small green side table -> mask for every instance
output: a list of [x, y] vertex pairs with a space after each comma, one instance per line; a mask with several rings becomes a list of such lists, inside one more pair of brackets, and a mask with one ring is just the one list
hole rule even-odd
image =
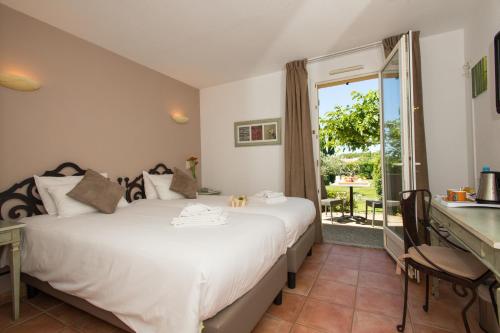
[[10, 245], [10, 270], [12, 294], [12, 309], [13, 319], [16, 320], [19, 318], [20, 297], [20, 267], [21, 263], [19, 245], [20, 247], [20, 236], [21, 230], [26, 224], [7, 221], [0, 221], [0, 246]]
[[201, 188], [198, 192], [199, 195], [220, 195], [221, 193], [221, 191], [217, 190], [215, 190], [207, 188]]

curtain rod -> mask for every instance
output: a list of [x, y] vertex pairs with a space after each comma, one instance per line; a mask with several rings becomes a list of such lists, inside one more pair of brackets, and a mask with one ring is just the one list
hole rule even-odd
[[350, 54], [353, 53], [367, 49], [379, 46], [382, 46], [382, 41], [378, 41], [371, 43], [367, 44], [357, 47], [337, 52], [316, 57], [308, 58], [306, 62], [310, 63], [316, 62], [333, 57]]

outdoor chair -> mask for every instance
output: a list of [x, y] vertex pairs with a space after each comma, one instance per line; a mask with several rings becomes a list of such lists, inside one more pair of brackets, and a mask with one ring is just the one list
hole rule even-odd
[[322, 212], [324, 207], [326, 213], [328, 213], [328, 209], [330, 212], [331, 219], [333, 222], [333, 212], [335, 207], [339, 205], [341, 205], [342, 209], [341, 207], [342, 216], [344, 216], [345, 203], [345, 199], [341, 198], [328, 198], [328, 197], [325, 184], [323, 179], [321, 179], [321, 199], [320, 204], [321, 202]]
[[[462, 319], [467, 333], [471, 333], [467, 317], [467, 311], [477, 298], [477, 288], [484, 283], [493, 275], [491, 271], [479, 261], [470, 253], [441, 235], [439, 231], [430, 223], [429, 217], [431, 194], [428, 190], [413, 190], [400, 193], [400, 202], [403, 221], [405, 256], [403, 256], [405, 273], [404, 282], [404, 302], [402, 323], [396, 327], [399, 332], [403, 332], [405, 328], [408, 303], [408, 275], [410, 266], [419, 271], [425, 276], [425, 303], [422, 308], [427, 313], [429, 309], [429, 275], [449, 282], [453, 285], [453, 290], [459, 297], [466, 297], [471, 294], [471, 298], [462, 311]], [[430, 234], [431, 230], [449, 246], [430, 246]], [[493, 296], [492, 303], [496, 311], [496, 302]], [[491, 289], [494, 285], [490, 285], [490, 295], [492, 295]]]
[[383, 205], [382, 201], [375, 199], [367, 199], [365, 203], [365, 220], [367, 220], [368, 212], [368, 207], [370, 206], [372, 209], [372, 227], [374, 227], [376, 208], [381, 208], [384, 206]]

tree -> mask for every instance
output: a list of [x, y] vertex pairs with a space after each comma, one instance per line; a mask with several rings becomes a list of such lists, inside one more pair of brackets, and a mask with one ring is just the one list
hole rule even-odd
[[372, 90], [364, 94], [354, 91], [351, 93], [353, 105], [342, 106], [340, 105], [335, 106], [334, 110], [327, 113], [320, 120], [320, 139], [321, 151], [326, 154], [331, 154], [340, 149], [345, 149], [354, 150], [359, 149], [365, 151], [371, 146], [378, 144], [380, 142], [379, 111], [379, 97], [376, 91]]

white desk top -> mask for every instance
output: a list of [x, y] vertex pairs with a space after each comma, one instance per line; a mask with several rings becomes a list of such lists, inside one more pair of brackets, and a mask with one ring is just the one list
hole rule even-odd
[[343, 182], [337, 183], [337, 182], [332, 184], [333, 186], [346, 187], [368, 187], [371, 185], [367, 182]]
[[475, 236], [483, 241], [483, 242], [496, 249], [500, 249], [500, 209], [488, 208], [450, 208], [443, 205], [433, 199], [432, 202], [433, 209], [437, 209], [441, 212], [446, 215]]

